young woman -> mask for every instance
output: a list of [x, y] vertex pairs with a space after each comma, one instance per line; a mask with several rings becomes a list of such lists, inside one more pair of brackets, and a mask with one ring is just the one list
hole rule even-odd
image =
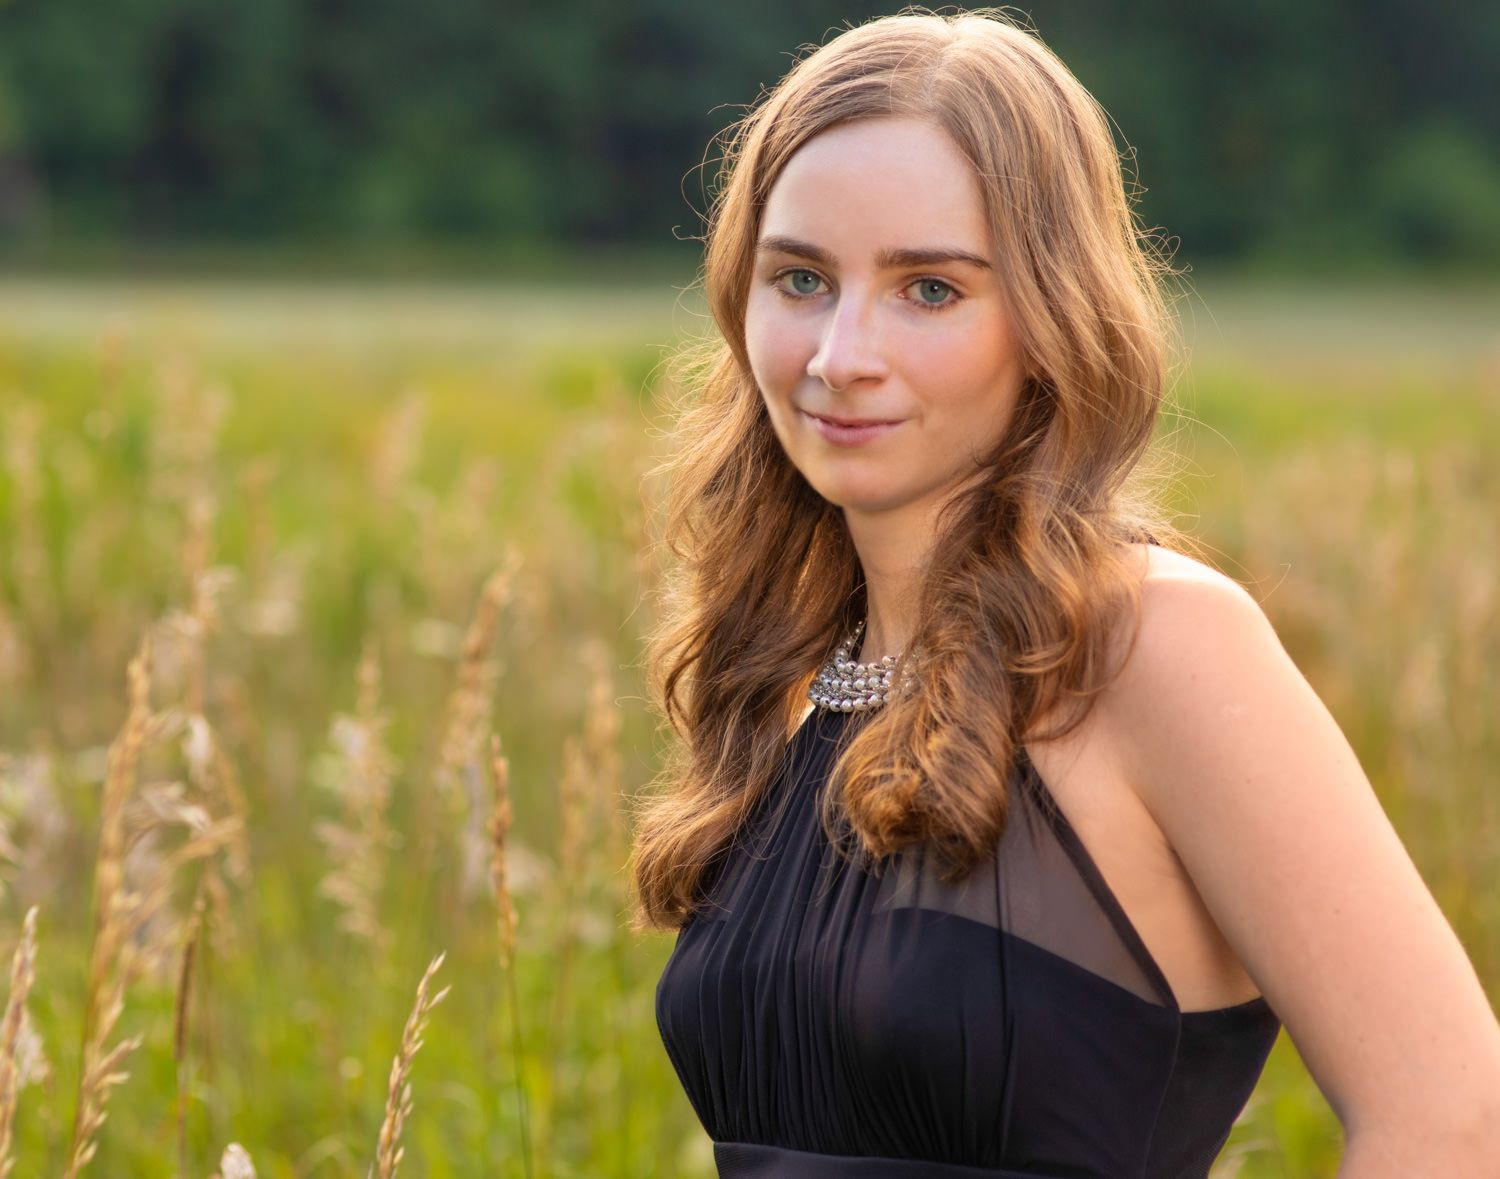
[[656, 699], [680, 739], [664, 783], [638, 816], [634, 869], [643, 926], [680, 931], [656, 995], [662, 1038], [727, 1176], [1206, 1176], [1283, 1022], [1347, 1131], [1346, 1179], [1500, 1175], [1500, 1032], [1472, 966], [1385, 817], [1351, 749], [1247, 592], [1193, 557], [1144, 493], [1139, 471], [1166, 382], [1166, 268], [1137, 230], [1104, 113], [1035, 36], [991, 14], [885, 18], [845, 32], [803, 60], [734, 130], [706, 241], [706, 287], [722, 340], [705, 359], [681, 422], [666, 529], [679, 573], [651, 654]]

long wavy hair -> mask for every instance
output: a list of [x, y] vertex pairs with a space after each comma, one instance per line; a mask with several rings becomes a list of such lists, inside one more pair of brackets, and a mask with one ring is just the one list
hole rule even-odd
[[1164, 281], [1174, 275], [1158, 240], [1139, 227], [1105, 112], [1038, 37], [998, 9], [946, 15], [913, 9], [848, 29], [805, 56], [723, 136], [724, 157], [708, 214], [703, 282], [718, 334], [680, 356], [669, 458], [653, 472], [667, 483], [660, 527], [670, 566], [645, 658], [651, 697], [671, 740], [659, 779], [636, 803], [632, 874], [639, 901], [631, 922], [636, 930], [680, 928], [702, 901], [707, 880], [774, 779], [816, 670], [865, 612], [863, 573], [840, 509], [814, 492], [780, 447], [749, 366], [744, 327], [757, 238], [767, 196], [792, 154], [821, 131], [852, 120], [916, 116], [945, 130], [977, 173], [1027, 373], [1010, 425], [970, 486], [947, 502], [921, 588], [918, 628], [907, 651], [920, 688], [894, 697], [856, 730], [832, 768], [821, 821], [840, 852], [873, 864], [911, 843], [930, 843], [950, 880], [965, 874], [994, 848], [1009, 815], [1008, 776], [1022, 743], [1069, 733], [1118, 671], [1134, 635], [1140, 594], [1128, 547], [1148, 537], [1179, 548], [1183, 539], [1159, 502], [1162, 466], [1145, 462], [1169, 377], [1173, 321]]

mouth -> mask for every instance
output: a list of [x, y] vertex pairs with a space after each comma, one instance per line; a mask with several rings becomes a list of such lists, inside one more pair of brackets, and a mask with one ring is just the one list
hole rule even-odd
[[826, 442], [839, 447], [850, 447], [862, 445], [885, 435], [896, 429], [902, 424], [902, 420], [846, 419], [826, 417], [799, 410]]
[[856, 428], [878, 426], [886, 426], [899, 424], [899, 419], [852, 419], [812, 413], [808, 411], [802, 411], [808, 416], [817, 420], [836, 426], [846, 428]]

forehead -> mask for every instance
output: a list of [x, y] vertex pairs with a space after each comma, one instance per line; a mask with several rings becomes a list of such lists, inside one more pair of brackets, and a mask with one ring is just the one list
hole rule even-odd
[[840, 124], [811, 138], [794, 153], [771, 188], [762, 217], [762, 234], [793, 236], [828, 246], [835, 237], [847, 246], [858, 245], [861, 253], [925, 245], [937, 235], [950, 245], [986, 255], [991, 253], [989, 227], [976, 171], [944, 129], [930, 122], [905, 118], [879, 118]]

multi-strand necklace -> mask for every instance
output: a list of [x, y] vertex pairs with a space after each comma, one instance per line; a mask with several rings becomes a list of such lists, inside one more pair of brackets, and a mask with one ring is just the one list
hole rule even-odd
[[[888, 655], [878, 662], [862, 663], [853, 660], [852, 655], [866, 624], [862, 619], [820, 671], [808, 689], [808, 697], [816, 707], [837, 712], [862, 712], [876, 709], [891, 697], [898, 656]], [[913, 677], [908, 670], [902, 678], [902, 687], [909, 686]]]

